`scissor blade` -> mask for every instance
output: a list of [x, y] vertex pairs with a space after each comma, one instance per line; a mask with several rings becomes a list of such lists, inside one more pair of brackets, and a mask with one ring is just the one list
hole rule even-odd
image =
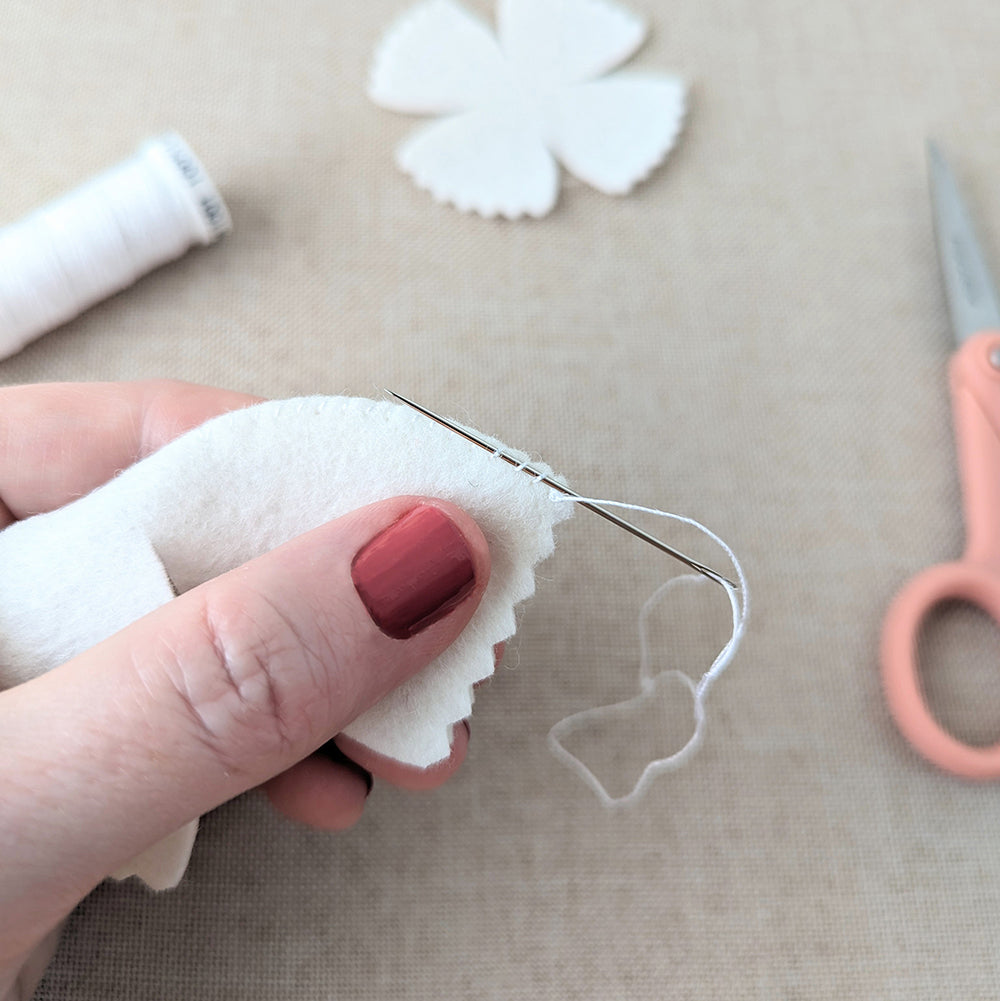
[[939, 258], [944, 278], [953, 330], [957, 341], [960, 345], [969, 337], [981, 331], [1000, 329], [1000, 300], [954, 176], [943, 154], [933, 142], [928, 141], [927, 148], [932, 200]]

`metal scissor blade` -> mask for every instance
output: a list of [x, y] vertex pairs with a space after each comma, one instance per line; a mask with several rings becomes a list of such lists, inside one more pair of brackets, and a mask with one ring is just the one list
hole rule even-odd
[[941, 151], [932, 141], [928, 141], [927, 150], [932, 200], [939, 258], [944, 278], [951, 320], [957, 342], [961, 344], [969, 337], [981, 331], [1000, 329], [1000, 300], [951, 169]]

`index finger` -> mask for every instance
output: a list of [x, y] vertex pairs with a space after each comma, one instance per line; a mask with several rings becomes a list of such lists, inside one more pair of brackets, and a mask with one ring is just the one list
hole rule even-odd
[[0, 529], [19, 519], [58, 508], [87, 493], [179, 435], [214, 416], [259, 402], [259, 397], [172, 380], [151, 380], [119, 383], [56, 383], [0, 388]]

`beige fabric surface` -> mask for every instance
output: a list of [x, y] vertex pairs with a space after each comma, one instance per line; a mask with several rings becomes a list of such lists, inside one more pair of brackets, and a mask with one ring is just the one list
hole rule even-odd
[[[320, 392], [372, 395], [389, 386], [541, 456], [580, 489], [694, 515], [719, 531], [745, 560], [755, 599], [748, 639], [731, 672], [711, 691], [705, 747], [686, 770], [659, 779], [637, 809], [610, 814], [546, 750], [546, 730], [566, 713], [635, 694], [637, 609], [673, 564], [583, 511], [566, 527], [496, 681], [478, 696], [469, 762], [445, 790], [417, 797], [378, 787], [358, 828], [338, 837], [292, 827], [251, 794], [209, 816], [181, 888], [157, 897], [132, 884], [104, 884], [74, 913], [38, 999], [260, 999], [973, 999], [1000, 995], [1000, 786], [966, 784], [935, 772], [912, 753], [889, 721], [879, 689], [876, 648], [885, 605], [909, 574], [961, 551], [962, 529], [944, 374], [950, 340], [926, 194], [924, 137], [934, 134], [951, 155], [977, 213], [985, 249], [1000, 266], [1000, 5], [984, 0], [636, 0], [655, 30], [633, 65], [677, 71], [691, 82], [691, 115], [675, 156], [628, 199], [612, 199], [569, 180], [551, 217], [529, 222], [483, 221], [434, 204], [393, 167], [392, 150], [416, 123], [370, 106], [363, 91], [372, 47], [404, 0], [6, 2], [0, 6], [0, 217], [9, 221], [132, 151], [143, 138], [172, 126], [185, 135], [224, 191], [236, 228], [219, 246], [192, 253], [0, 365], [2, 383], [170, 376], [275, 396]], [[971, 614], [939, 624], [929, 684], [937, 711], [960, 734], [983, 741], [1000, 732], [995, 636]], [[695, 672], [726, 627], [725, 598], [702, 588], [655, 629], [665, 660]], [[608, 727], [584, 749], [620, 791], [649, 749], [634, 732]], [[717, 554], [659, 523], [653, 527], [708, 561]]]

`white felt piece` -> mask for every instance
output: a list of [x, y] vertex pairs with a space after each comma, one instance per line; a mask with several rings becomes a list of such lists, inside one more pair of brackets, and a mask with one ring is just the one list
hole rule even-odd
[[584, 82], [605, 74], [630, 58], [644, 41], [647, 29], [642, 19], [622, 7], [603, 0], [498, 0], [497, 18], [500, 43], [505, 55], [519, 77], [544, 91], [551, 87]]
[[369, 82], [369, 96], [376, 103], [391, 110], [420, 114], [445, 114], [480, 107], [491, 100], [498, 90], [508, 90], [510, 86], [508, 70], [495, 39], [488, 26], [451, 0], [430, 0], [408, 11], [389, 28], [376, 50]]
[[470, 112], [434, 123], [417, 132], [400, 147], [397, 158], [400, 167], [439, 201], [453, 204], [462, 211], [474, 211], [488, 218], [499, 215], [512, 219], [526, 215], [541, 216], [551, 210], [558, 196], [559, 181], [557, 164], [541, 139], [537, 114], [530, 108], [512, 102], [486, 111]]
[[605, 193], [624, 194], [662, 162], [675, 140], [684, 118], [684, 84], [670, 76], [605, 74], [632, 55], [646, 36], [643, 20], [608, 0], [498, 0], [499, 45], [493, 41], [486, 27], [451, 0], [431, 0], [416, 7], [392, 28], [376, 52], [370, 96], [384, 106], [403, 111], [454, 114], [415, 133], [398, 148], [397, 164], [437, 200], [488, 217], [542, 216], [556, 204], [559, 186], [558, 158], [577, 176]]
[[153, 890], [160, 891], [173, 888], [179, 883], [187, 867], [198, 830], [198, 821], [194, 820], [152, 846], [125, 865], [111, 874], [112, 878], [122, 880], [134, 875], [139, 876]]
[[574, 175], [604, 193], [618, 195], [626, 194], [663, 161], [674, 144], [683, 124], [685, 109], [685, 86], [678, 78], [664, 75], [620, 73], [591, 83], [565, 88], [551, 95], [545, 104], [548, 145], [564, 166]]
[[75, 656], [175, 597], [162, 563], [152, 545], [146, 525], [134, 520], [100, 522], [86, 517], [84, 501], [78, 501], [66, 509], [13, 524], [0, 533], [0, 681], [0, 689], [19, 684]]
[[[414, 411], [393, 403], [337, 397], [313, 397], [265, 403], [218, 417], [174, 441], [93, 492], [60, 509], [13, 524], [0, 533], [0, 689], [22, 682], [58, 665], [184, 591], [244, 563], [310, 529], [367, 504], [397, 495], [426, 495], [456, 502], [478, 522], [491, 546], [491, 576], [480, 606], [457, 642], [431, 666], [356, 721], [345, 732], [377, 752], [421, 768], [448, 756], [453, 725], [470, 713], [473, 685], [493, 672], [493, 646], [515, 632], [514, 606], [534, 593], [534, 565], [553, 551], [553, 526], [570, 515], [573, 506], [556, 502], [556, 492]], [[131, 867], [154, 886], [183, 873], [194, 829], [176, 833]]]

